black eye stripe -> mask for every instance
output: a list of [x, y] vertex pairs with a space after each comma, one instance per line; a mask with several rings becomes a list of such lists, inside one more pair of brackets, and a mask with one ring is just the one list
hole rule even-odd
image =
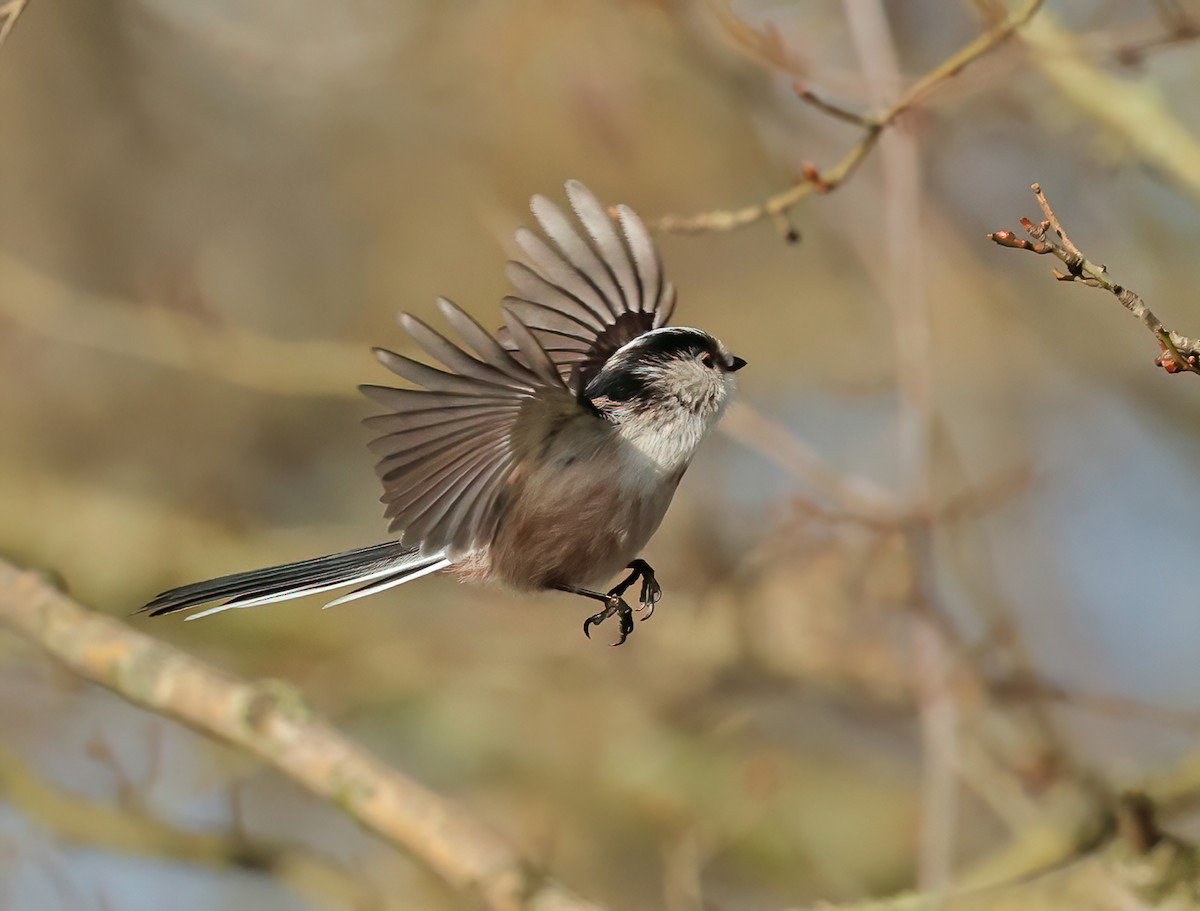
[[620, 371], [601, 371], [586, 388], [585, 396], [590, 399], [602, 397], [618, 402], [624, 402], [644, 396], [647, 390], [647, 381], [645, 376], [633, 370], [624, 370]]

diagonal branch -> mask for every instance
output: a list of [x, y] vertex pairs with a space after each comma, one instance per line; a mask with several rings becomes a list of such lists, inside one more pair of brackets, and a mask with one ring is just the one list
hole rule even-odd
[[712, 211], [690, 216], [663, 216], [656, 222], [657, 231], [688, 234], [734, 230], [764, 219], [781, 220], [797, 204], [810, 194], [831, 192], [847, 180], [873, 149], [883, 131], [943, 83], [1009, 39], [1037, 13], [1045, 0], [1025, 0], [1015, 12], [977, 37], [916, 81], [885, 111], [875, 116], [858, 116], [838, 106], [823, 101], [802, 86], [795, 87], [801, 99], [842, 120], [860, 124], [865, 131], [859, 141], [847, 151], [837, 163], [823, 171], [811, 166], [805, 169], [804, 179], [788, 189], [761, 202], [738, 209]]
[[[1200, 373], [1200, 341], [1167, 329], [1136, 292], [1112, 281], [1108, 276], [1107, 267], [1088, 259], [1070, 239], [1038, 184], [1031, 186], [1045, 218], [1038, 225], [1026, 218], [1020, 219], [1021, 225], [1033, 240], [1024, 240], [1010, 230], [999, 230], [986, 236], [1000, 246], [1029, 251], [1038, 255], [1053, 255], [1065, 264], [1067, 271], [1051, 270], [1058, 281], [1075, 282], [1109, 291], [1157, 338], [1163, 353], [1154, 362], [1170, 373], [1187, 372]], [[1046, 239], [1051, 232], [1058, 237], [1059, 243]]]
[[101, 684], [124, 698], [254, 754], [310, 792], [333, 803], [366, 828], [407, 852], [458, 890], [474, 894], [491, 911], [599, 911], [598, 906], [579, 898], [532, 867], [510, 844], [458, 806], [390, 767], [307, 710], [292, 691], [277, 682], [243, 682], [113, 619], [83, 608], [50, 586], [42, 577], [0, 561], [0, 623], [42, 648], [82, 678]]

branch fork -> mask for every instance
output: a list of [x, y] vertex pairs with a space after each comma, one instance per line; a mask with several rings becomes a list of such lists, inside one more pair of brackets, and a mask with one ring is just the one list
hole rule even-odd
[[[1108, 291], [1148, 329], [1159, 342], [1161, 352], [1154, 362], [1168, 373], [1190, 372], [1200, 374], [1200, 341], [1167, 329], [1136, 292], [1110, 280], [1106, 266], [1088, 259], [1070, 239], [1038, 183], [1030, 185], [1044, 216], [1037, 224], [1027, 218], [1020, 218], [1020, 225], [1033, 240], [1026, 240], [1010, 230], [998, 230], [986, 236], [999, 246], [1029, 251], [1037, 255], [1053, 255], [1065, 265], [1066, 271], [1051, 269], [1057, 281], [1074, 282]], [[1052, 233], [1058, 240], [1047, 239]]]

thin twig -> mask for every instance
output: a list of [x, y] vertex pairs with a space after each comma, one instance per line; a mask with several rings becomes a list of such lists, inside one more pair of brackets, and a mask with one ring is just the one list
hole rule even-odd
[[799, 98], [819, 110], [835, 118], [860, 127], [868, 128], [872, 125], [870, 119], [863, 114], [857, 113], [823, 99], [799, 82], [794, 82], [793, 90]]
[[864, 128], [864, 134], [837, 163], [823, 171], [817, 171], [792, 187], [761, 202], [737, 209], [712, 211], [690, 216], [663, 215], [655, 224], [659, 231], [685, 234], [732, 230], [786, 213], [804, 198], [815, 192], [828, 192], [836, 188], [850, 176], [873, 149], [882, 131], [944, 82], [1007, 40], [1037, 13], [1045, 0], [1027, 0], [1007, 19], [990, 28], [916, 81], [889, 107], [876, 117], [855, 115], [844, 109], [801, 93], [804, 100], [841, 119], [857, 123]]
[[749, 57], [761, 63], [799, 77], [806, 75], [806, 64], [791, 54], [777, 26], [768, 20], [761, 29], [754, 28], [734, 12], [728, 0], [710, 0], [706, 7], [719, 23], [726, 37], [736, 47]]
[[1151, 52], [1165, 49], [1193, 41], [1200, 37], [1200, 23], [1175, 0], [1152, 0], [1152, 4], [1155, 8], [1159, 25], [1159, 33], [1143, 40], [1127, 41], [1116, 46], [1113, 53], [1118, 61], [1128, 66], [1135, 66], [1143, 62], [1146, 56]]
[[1159, 706], [1116, 695], [1086, 692], [1043, 680], [1016, 677], [993, 683], [991, 689], [1000, 700], [1051, 702], [1079, 709], [1095, 714], [1116, 718], [1147, 721], [1191, 731], [1200, 731], [1200, 711]]
[[[1026, 218], [1020, 219], [1021, 225], [1033, 240], [1024, 240], [1008, 229], [992, 232], [986, 236], [1000, 246], [1024, 250], [1040, 255], [1053, 255], [1065, 264], [1066, 272], [1051, 270], [1058, 281], [1078, 283], [1107, 290], [1157, 338], [1163, 352], [1154, 362], [1170, 373], [1187, 372], [1200, 373], [1200, 340], [1187, 337], [1167, 329], [1136, 292], [1112, 281], [1108, 276], [1107, 267], [1088, 259], [1069, 238], [1038, 184], [1034, 183], [1031, 187], [1045, 218], [1038, 225]], [[1046, 239], [1051, 230], [1061, 243]]]

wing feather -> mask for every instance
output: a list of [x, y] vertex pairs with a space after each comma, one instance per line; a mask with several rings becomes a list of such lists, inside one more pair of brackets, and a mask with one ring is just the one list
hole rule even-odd
[[463, 421], [489, 417], [501, 419], [520, 408], [516, 403], [501, 402], [492, 406], [464, 406], [418, 409], [405, 413], [392, 413], [372, 416], [364, 420], [364, 425], [383, 434], [369, 443], [368, 447], [374, 452], [389, 451], [394, 448], [387, 442], [393, 434], [430, 427], [453, 421]]
[[637, 304], [641, 297], [639, 281], [630, 258], [628, 250], [610, 214], [593, 194], [577, 181], [568, 181], [566, 188], [568, 197], [573, 209], [597, 247], [603, 262], [617, 285], [618, 299], [611, 301], [615, 314], [640, 309]]
[[534, 196], [531, 202], [531, 210], [543, 231], [558, 249], [564, 260], [572, 266], [583, 279], [595, 289], [599, 298], [599, 306], [613, 318], [621, 311], [614, 309], [622, 297], [611, 268], [604, 263], [590, 244], [578, 234], [569, 219], [558, 206], [542, 196]]
[[438, 305], [445, 318], [466, 343], [481, 358], [499, 369], [516, 377], [520, 377], [536, 387], [540, 382], [540, 378], [518, 360], [495, 338], [475, 320], [446, 298], [438, 298]]
[[613, 315], [611, 305], [597, 288], [596, 282], [577, 266], [564, 258], [564, 254], [555, 251], [538, 235], [526, 228], [520, 228], [516, 235], [517, 243], [530, 259], [532, 266], [510, 260], [505, 272], [520, 297], [524, 293], [523, 281], [530, 275], [542, 282], [539, 288], [548, 287], [583, 311], [594, 331], [601, 331]]
[[[388, 509], [404, 516], [403, 533], [411, 538], [409, 544], [425, 540], [427, 532], [441, 514], [442, 504], [458, 489], [490, 464], [503, 457], [503, 439], [496, 438], [483, 445], [458, 450], [453, 458], [431, 467], [424, 477], [398, 500], [388, 505]], [[394, 521], [393, 527], [400, 528]]]
[[510, 397], [502, 393], [492, 394], [490, 390], [483, 394], [473, 395], [427, 391], [423, 389], [412, 389], [363, 384], [358, 389], [365, 395], [377, 403], [401, 413], [417, 408], [421, 409], [466, 406], [494, 406], [502, 403]]
[[454, 466], [460, 457], [478, 447], [479, 441], [506, 434], [508, 427], [494, 427], [487, 436], [480, 435], [481, 428], [469, 428], [382, 458], [376, 468], [385, 487], [404, 480], [406, 487], [385, 491], [386, 501], [394, 505], [406, 503], [423, 492], [418, 485], [429, 480], [436, 474]]
[[470, 480], [457, 497], [455, 502], [431, 532], [433, 536], [443, 535], [449, 539], [452, 547], [461, 546], [465, 543], [462, 539], [462, 529], [476, 527], [469, 519], [474, 511], [482, 507], [488, 510], [495, 497], [494, 481], [501, 472], [508, 473], [516, 460], [510, 455], [500, 459], [494, 459], [491, 464], [483, 466], [471, 475]]
[[376, 455], [386, 517], [405, 545], [419, 545], [423, 554], [443, 553], [451, 559], [491, 542], [528, 435], [521, 422], [531, 408], [572, 419], [601, 420], [583, 406], [582, 391], [613, 353], [643, 333], [668, 323], [675, 303], [675, 288], [665, 280], [657, 249], [644, 223], [625, 205], [610, 212], [580, 182], [566, 184], [569, 211], [538, 195], [530, 204], [542, 234], [522, 228], [515, 237], [529, 264], [510, 262], [507, 272], [515, 293], [502, 301], [504, 327], [494, 336], [453, 302], [439, 297], [438, 308], [454, 335], [446, 335], [412, 315], [401, 314], [400, 325], [437, 366], [381, 348], [375, 354], [384, 366], [418, 388], [367, 385], [359, 388], [386, 411], [366, 420], [377, 435], [368, 446]]
[[496, 528], [491, 511], [510, 478], [514, 457], [514, 433], [529, 403], [557, 402], [559, 408], [579, 408], [539, 341], [516, 315], [505, 315], [508, 328], [516, 342], [515, 356], [455, 304], [440, 298], [439, 309], [461, 340], [461, 345], [411, 315], [401, 315], [400, 323], [416, 343], [445, 370], [381, 348], [375, 352], [382, 365], [421, 389], [367, 385], [361, 390], [388, 411], [367, 419], [368, 427], [380, 434], [368, 444], [378, 458], [376, 469], [382, 483], [385, 514], [405, 545], [419, 545], [423, 554], [446, 552], [452, 558], [487, 543], [480, 530]]
[[386, 349], [376, 348], [374, 352], [378, 360], [394, 373], [431, 391], [470, 395], [486, 395], [502, 398], [509, 396], [512, 387], [499, 385], [488, 381], [483, 381], [459, 374], [446, 372]]
[[[534, 197], [530, 207], [546, 238], [522, 228], [515, 237], [530, 264], [509, 263], [508, 273], [515, 295], [504, 299], [504, 308], [516, 315], [536, 337], [572, 391], [578, 396], [614, 352], [643, 333], [667, 325], [674, 307], [676, 289], [665, 280], [659, 253], [644, 222], [627, 206], [617, 206], [614, 217], [584, 185], [571, 180], [566, 187], [574, 221], [558, 206], [541, 196]], [[526, 361], [510, 331], [504, 328], [499, 336], [506, 349]]]
[[[463, 459], [454, 472], [450, 473], [413, 504], [413, 510], [418, 512], [417, 516], [407, 524], [405, 534], [422, 540], [428, 537], [436, 537], [442, 520], [453, 507], [459, 497], [479, 475], [487, 470], [488, 465], [493, 463], [502, 441], [497, 441], [492, 445], [471, 453]], [[445, 539], [453, 543], [456, 529], [442, 529]]]
[[407, 313], [401, 313], [400, 324], [428, 354], [459, 375], [484, 383], [519, 389], [525, 385], [503, 369], [472, 357], [419, 319]]
[[660, 258], [646, 225], [629, 206], [621, 205], [617, 207], [617, 216], [630, 250], [638, 278], [638, 282], [641, 292], [638, 309], [643, 312], [649, 312], [663, 294], [662, 266]]
[[602, 331], [612, 318], [606, 304], [590, 304], [580, 294], [580, 288], [564, 285], [537, 272], [523, 263], [510, 262], [505, 271], [516, 293], [514, 298], [536, 301], [558, 312], [594, 335]]

